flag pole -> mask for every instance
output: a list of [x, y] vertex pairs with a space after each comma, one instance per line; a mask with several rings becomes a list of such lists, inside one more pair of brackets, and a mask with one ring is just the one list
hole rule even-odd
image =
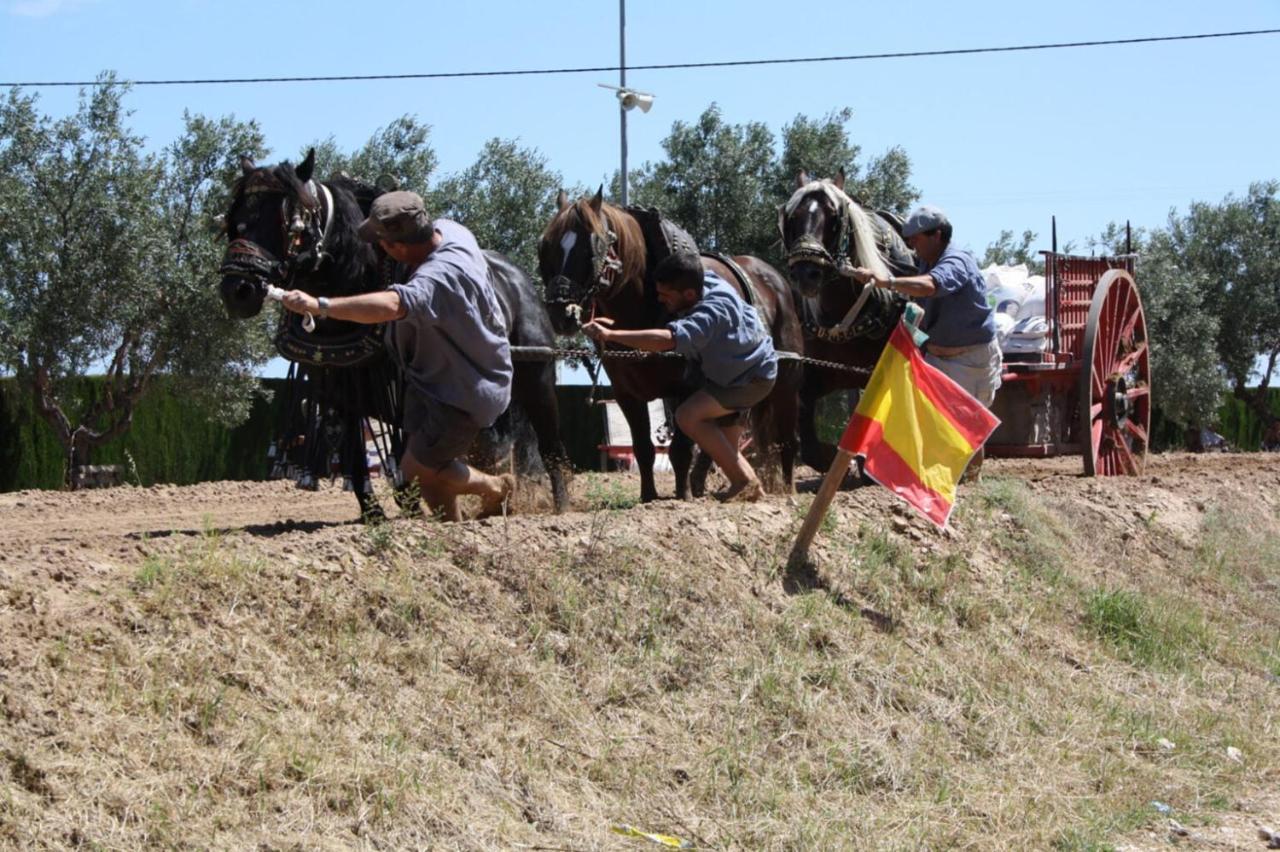
[[854, 454], [842, 448], [838, 448], [836, 456], [823, 481], [812, 503], [794, 544], [787, 565], [794, 568], [802, 565], [807, 558], [808, 549], [814, 538], [838, 489], [850, 467]]

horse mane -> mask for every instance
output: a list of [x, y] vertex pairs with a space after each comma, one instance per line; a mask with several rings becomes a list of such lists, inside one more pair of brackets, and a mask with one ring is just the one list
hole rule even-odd
[[327, 251], [334, 265], [335, 279], [341, 281], [360, 281], [365, 290], [378, 288], [377, 267], [377, 253], [372, 245], [359, 237], [358, 228], [364, 217], [351, 182], [339, 179], [327, 181], [334, 203], [333, 220], [330, 227]]
[[585, 196], [558, 213], [549, 224], [542, 235], [544, 241], [558, 243], [565, 234], [575, 230], [581, 224], [588, 233], [606, 237], [611, 230], [616, 237], [615, 250], [622, 264], [619, 276], [615, 284], [615, 290], [625, 282], [643, 282], [647, 266], [646, 248], [642, 232], [636, 220], [622, 209], [606, 202], [602, 204], [600, 214], [591, 205], [591, 200]]
[[868, 212], [829, 179], [812, 181], [798, 188], [783, 207], [783, 217], [789, 217], [796, 209], [804, 198], [815, 192], [822, 192], [837, 211], [844, 210], [848, 216], [853, 233], [856, 259], [859, 265], [869, 269], [880, 278], [889, 278], [890, 270], [876, 248], [875, 232]]

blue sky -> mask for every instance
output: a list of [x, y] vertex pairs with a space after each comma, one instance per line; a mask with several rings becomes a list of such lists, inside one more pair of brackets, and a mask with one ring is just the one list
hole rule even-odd
[[[1244, 192], [1251, 181], [1280, 177], [1276, 154], [1280, 119], [1274, 100], [1280, 77], [1280, 35], [1230, 39], [1017, 53], [727, 69], [631, 72], [627, 83], [658, 95], [652, 112], [629, 114], [630, 163], [661, 157], [660, 143], [674, 120], [692, 121], [714, 100], [732, 123], [758, 119], [777, 131], [800, 112], [814, 117], [845, 106], [855, 111], [849, 129], [866, 157], [898, 144], [908, 152], [922, 198], [949, 211], [959, 243], [980, 251], [1003, 230], [1038, 230], [1047, 249], [1050, 216], [1057, 214], [1060, 240], [1085, 241], [1113, 220], [1160, 226], [1171, 208]], [[400, 73], [615, 65], [619, 56], [617, 0], [561, 0], [549, 3], [257, 3], [198, 0], [0, 0], [0, 81], [91, 79], [106, 68], [126, 79]], [[1280, 3], [1275, 0], [1146, 3], [1085, 0], [1071, 4], [917, 2], [780, 4], [773, 0], [631, 0], [627, 9], [627, 64], [706, 61], [941, 49], [1280, 28]], [[442, 174], [467, 167], [489, 137], [514, 138], [541, 151], [570, 184], [606, 181], [618, 164], [617, 103], [596, 82], [616, 83], [616, 72], [523, 78], [165, 87], [139, 87], [129, 96], [134, 128], [159, 147], [178, 135], [183, 111], [258, 119], [276, 157], [291, 156], [308, 141], [331, 134], [349, 149], [400, 114], [412, 113], [431, 125]], [[75, 108], [75, 90], [39, 89], [43, 111], [61, 115]]]

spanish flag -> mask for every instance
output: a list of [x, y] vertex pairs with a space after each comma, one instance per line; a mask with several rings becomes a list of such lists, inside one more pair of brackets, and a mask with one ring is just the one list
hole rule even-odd
[[926, 363], [906, 327], [900, 322], [884, 349], [840, 442], [840, 449], [864, 457], [864, 472], [909, 503], [939, 527], [945, 526], [954, 504], [957, 484], [968, 463], [1000, 422], [979, 402], [943, 373]]

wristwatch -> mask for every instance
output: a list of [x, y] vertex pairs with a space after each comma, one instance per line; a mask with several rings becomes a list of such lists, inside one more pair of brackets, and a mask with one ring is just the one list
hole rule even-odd
[[896, 283], [896, 277], [894, 274], [890, 273], [887, 280], [887, 287], [891, 292], [894, 290]]
[[318, 297], [318, 314], [320, 318], [328, 318], [330, 307], [330, 300], [326, 297]]

